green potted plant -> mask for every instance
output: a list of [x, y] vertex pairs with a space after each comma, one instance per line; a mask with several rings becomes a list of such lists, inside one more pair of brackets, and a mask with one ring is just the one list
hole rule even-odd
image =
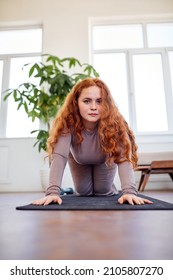
[[18, 103], [17, 111], [22, 107], [24, 107], [26, 113], [29, 118], [34, 122], [37, 117], [43, 124], [44, 122], [46, 128], [32, 131], [31, 133], [36, 133], [37, 140], [34, 146], [38, 145], [38, 149], [39, 153], [42, 150], [46, 151], [46, 146], [50, 128], [52, 118], [54, 118], [65, 99], [65, 98], [72, 88], [79, 80], [92, 76], [97, 77], [99, 76], [93, 66], [89, 64], [83, 64], [77, 59], [73, 57], [69, 57], [61, 59], [59, 57], [52, 55], [43, 55], [44, 60], [45, 62], [36, 63], [29, 65], [28, 76], [31, 77], [35, 77], [38, 82], [37, 84], [29, 83], [29, 82], [20, 84], [17, 89], [10, 89], [6, 90], [4, 100], [10, 97], [13, 97], [14, 101]]

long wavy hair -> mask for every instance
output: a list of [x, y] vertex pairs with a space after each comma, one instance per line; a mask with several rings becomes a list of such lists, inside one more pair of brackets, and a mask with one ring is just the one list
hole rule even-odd
[[107, 164], [110, 165], [114, 162], [116, 163], [120, 163], [124, 161], [130, 161], [135, 169], [138, 160], [137, 153], [137, 146], [135, 142], [135, 138], [133, 132], [129, 127], [123, 116], [119, 112], [118, 108], [114, 102], [111, 94], [109, 89], [105, 83], [101, 80], [96, 78], [86, 78], [75, 85], [71, 91], [67, 96], [65, 101], [63, 105], [59, 111], [52, 124], [52, 128], [48, 140], [48, 152], [49, 156], [53, 153], [54, 147], [61, 134], [65, 135], [69, 133], [75, 134], [77, 141], [79, 145], [83, 141], [82, 132], [84, 128], [81, 115], [79, 114], [78, 99], [83, 89], [93, 86], [96, 86], [100, 88], [102, 102], [101, 105], [101, 116], [98, 122], [98, 132], [100, 137], [100, 141], [102, 150], [107, 156]]

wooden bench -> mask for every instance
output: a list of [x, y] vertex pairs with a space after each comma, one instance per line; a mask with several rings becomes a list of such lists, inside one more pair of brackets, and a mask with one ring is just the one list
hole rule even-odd
[[137, 171], [141, 171], [141, 175], [138, 188], [138, 191], [144, 191], [146, 185], [148, 181], [151, 174], [161, 174], [168, 173], [171, 178], [173, 182], [173, 160], [162, 160], [160, 161], [152, 161], [151, 164], [143, 165], [138, 165], [138, 167], [134, 170]]

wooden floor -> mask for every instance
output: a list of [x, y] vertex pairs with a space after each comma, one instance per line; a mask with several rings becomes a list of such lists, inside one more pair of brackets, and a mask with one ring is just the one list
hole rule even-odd
[[[0, 194], [0, 259], [9, 260], [54, 260], [52, 259], [61, 260], [117, 260], [115, 259], [130, 260], [134, 259], [141, 260], [146, 259], [150, 260], [157, 259], [173, 260], [173, 211], [20, 211], [15, 210], [15, 206], [29, 204], [32, 200], [43, 196], [39, 193], [21, 193], [5, 194]], [[173, 191], [154, 191], [153, 192], [145, 191], [144, 194], [150, 196], [173, 203]]]

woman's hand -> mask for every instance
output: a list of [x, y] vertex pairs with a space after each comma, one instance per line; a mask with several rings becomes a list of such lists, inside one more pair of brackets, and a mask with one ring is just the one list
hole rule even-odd
[[59, 196], [55, 195], [48, 195], [50, 196], [46, 196], [40, 199], [36, 200], [35, 200], [30, 204], [39, 205], [47, 205], [53, 202], [59, 204], [59, 206], [62, 202], [62, 200]]
[[123, 204], [126, 202], [127, 202], [132, 205], [136, 204], [138, 205], [142, 205], [146, 203], [147, 204], [152, 204], [153, 202], [147, 199], [142, 198], [135, 195], [129, 194], [125, 194], [123, 195], [118, 199], [118, 203]]

